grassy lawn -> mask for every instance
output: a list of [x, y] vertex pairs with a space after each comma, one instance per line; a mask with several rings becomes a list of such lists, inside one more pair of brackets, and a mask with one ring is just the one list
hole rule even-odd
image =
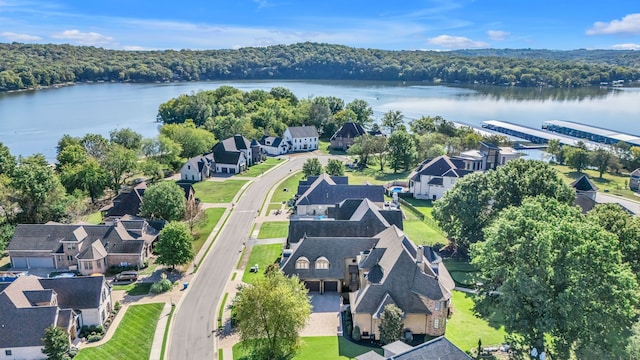
[[479, 337], [482, 341], [483, 346], [497, 345], [503, 343], [506, 333], [502, 324], [502, 318], [501, 314], [494, 314], [488, 319], [478, 317], [473, 310], [474, 302], [473, 295], [457, 291], [453, 291], [453, 297], [452, 301], [454, 308], [454, 313], [449, 321], [448, 319], [445, 337], [459, 347], [464, 351], [468, 351], [477, 347]]
[[[267, 266], [277, 261], [282, 251], [282, 244], [270, 244], [268, 245], [255, 245], [252, 249], [242, 279], [243, 282], [250, 284], [259, 276], [263, 276], [265, 270]], [[255, 264], [259, 264], [259, 271], [256, 273], [251, 273], [249, 268]]]
[[460, 260], [454, 259], [445, 259], [444, 262], [445, 265], [450, 274], [458, 286], [462, 286], [470, 288], [475, 288], [475, 284], [479, 281], [479, 273], [477, 269], [467, 261]]
[[80, 360], [131, 359], [149, 359], [155, 330], [160, 315], [165, 303], [153, 303], [155, 304], [135, 305], [129, 306], [127, 311], [111, 339], [104, 345], [92, 348], [87, 348], [80, 351], [75, 359]]
[[120, 284], [116, 285], [116, 284], [113, 285], [112, 290], [125, 290], [129, 296], [147, 295], [149, 293], [152, 283], [150, 282], [136, 282], [138, 283]]
[[150, 275], [155, 271], [158, 266], [159, 265], [155, 263], [155, 258], [153, 258], [149, 260], [149, 265], [145, 268], [140, 271], [139, 272], [140, 275]]
[[[270, 201], [270, 202], [275, 203], [279, 202], [280, 203], [285, 202], [289, 200], [296, 194], [298, 186], [298, 182], [304, 178], [304, 174], [301, 172], [299, 172], [294, 174], [281, 183], [275, 191]], [[284, 191], [285, 188], [288, 191]]]
[[406, 197], [408, 198], [403, 198], [401, 199], [406, 201], [427, 217], [432, 219], [432, 215], [433, 205], [431, 200], [427, 200], [417, 199], [410, 197]]
[[426, 223], [422, 221], [415, 219], [417, 220], [405, 220], [403, 223], [405, 233], [415, 244], [420, 245], [433, 245], [437, 243], [442, 244], [448, 244], [448, 239], [443, 235], [439, 229], [435, 229], [431, 227]]
[[211, 232], [222, 216], [225, 210], [224, 208], [209, 208], [204, 210], [204, 213], [194, 226], [194, 239], [193, 243], [194, 253], [196, 254], [199, 252], [207, 238]]
[[287, 220], [282, 222], [265, 222], [261, 224], [259, 233], [257, 238], [260, 239], [281, 238], [289, 236], [288, 235], [289, 222]]
[[372, 167], [370, 166], [361, 170], [355, 170], [347, 169], [344, 174], [349, 177], [349, 184], [356, 185], [360, 185], [368, 181], [370, 184], [383, 184], [395, 180], [402, 180], [406, 181], [410, 172], [399, 172], [394, 174], [392, 169], [387, 168], [382, 172], [379, 171], [379, 167]]
[[598, 171], [589, 169], [585, 170], [581, 173], [576, 172], [567, 166], [559, 165], [551, 165], [558, 170], [562, 178], [569, 184], [584, 174], [588, 176], [590, 180], [594, 182], [599, 189], [598, 192], [607, 192], [610, 194], [616, 195], [633, 200], [640, 201], [639, 197], [634, 195], [634, 192], [628, 188], [629, 176], [627, 175], [616, 175], [608, 173], [604, 173], [602, 179], [600, 179]]
[[248, 168], [248, 170], [241, 174], [236, 176], [256, 177], [262, 174], [273, 167], [282, 162], [282, 160], [277, 158], [267, 158], [264, 162], [254, 165]]
[[274, 213], [272, 212], [281, 208], [281, 203], [270, 203], [269, 205], [268, 203], [267, 213], [268, 215]]
[[[383, 351], [379, 348], [372, 348], [359, 345], [351, 342], [342, 337], [332, 336], [323, 336], [321, 337], [305, 337], [301, 338], [303, 343], [301, 348], [293, 359], [306, 360], [333, 360], [352, 359], [360, 355], [373, 350], [382, 355]], [[241, 342], [233, 346], [233, 359], [238, 360], [243, 359], [247, 352], [242, 347]]]
[[240, 189], [247, 181], [245, 180], [226, 180], [222, 182], [218, 181], [203, 181], [192, 184], [196, 192], [196, 197], [200, 198], [202, 202], [209, 203], [229, 203]]
[[102, 216], [100, 211], [97, 211], [93, 213], [85, 216], [81, 218], [81, 220], [90, 224], [100, 224], [102, 221]]

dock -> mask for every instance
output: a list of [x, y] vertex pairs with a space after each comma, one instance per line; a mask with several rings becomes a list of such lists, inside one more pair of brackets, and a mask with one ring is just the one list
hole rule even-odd
[[534, 144], [547, 144], [551, 139], [558, 140], [562, 145], [577, 146], [578, 142], [582, 141], [586, 145], [589, 150], [594, 150], [603, 147], [603, 144], [597, 143], [592, 141], [579, 138], [541, 130], [536, 129], [508, 122], [495, 120], [487, 120], [482, 123], [483, 128], [511, 136], [525, 140], [526, 140]]
[[619, 132], [612, 130], [578, 123], [570, 121], [556, 120], [543, 121], [542, 129], [552, 132], [569, 136], [586, 139], [597, 143], [601, 143], [609, 145], [615, 144], [619, 142], [624, 142], [633, 146], [640, 146], [640, 136]]

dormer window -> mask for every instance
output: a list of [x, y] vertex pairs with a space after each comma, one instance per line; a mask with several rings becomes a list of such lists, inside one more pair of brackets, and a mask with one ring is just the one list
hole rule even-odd
[[296, 260], [295, 267], [297, 269], [309, 269], [310, 262], [309, 261], [306, 257], [301, 257]]
[[329, 262], [327, 258], [325, 257], [319, 257], [315, 262], [315, 269], [329, 269]]

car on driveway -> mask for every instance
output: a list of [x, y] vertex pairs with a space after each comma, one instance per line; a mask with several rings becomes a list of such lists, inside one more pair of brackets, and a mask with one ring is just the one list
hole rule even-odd
[[138, 280], [138, 272], [136, 271], [123, 271], [115, 276], [114, 278], [114, 282], [134, 282]]

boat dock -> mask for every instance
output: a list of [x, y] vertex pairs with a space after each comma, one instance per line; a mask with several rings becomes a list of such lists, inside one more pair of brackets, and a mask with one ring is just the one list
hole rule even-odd
[[640, 146], [640, 136], [615, 131], [607, 129], [578, 123], [570, 121], [556, 120], [543, 121], [542, 129], [552, 132], [579, 138], [586, 139], [597, 143], [601, 143], [611, 145], [621, 142], [627, 143], [633, 146]]
[[602, 147], [602, 144], [591, 141], [578, 138], [532, 128], [503, 121], [493, 120], [487, 120], [482, 123], [483, 128], [511, 136], [526, 140], [536, 144], [547, 144], [549, 140], [553, 139], [558, 140], [562, 145], [576, 146], [579, 141], [584, 142], [589, 150], [594, 150]]

